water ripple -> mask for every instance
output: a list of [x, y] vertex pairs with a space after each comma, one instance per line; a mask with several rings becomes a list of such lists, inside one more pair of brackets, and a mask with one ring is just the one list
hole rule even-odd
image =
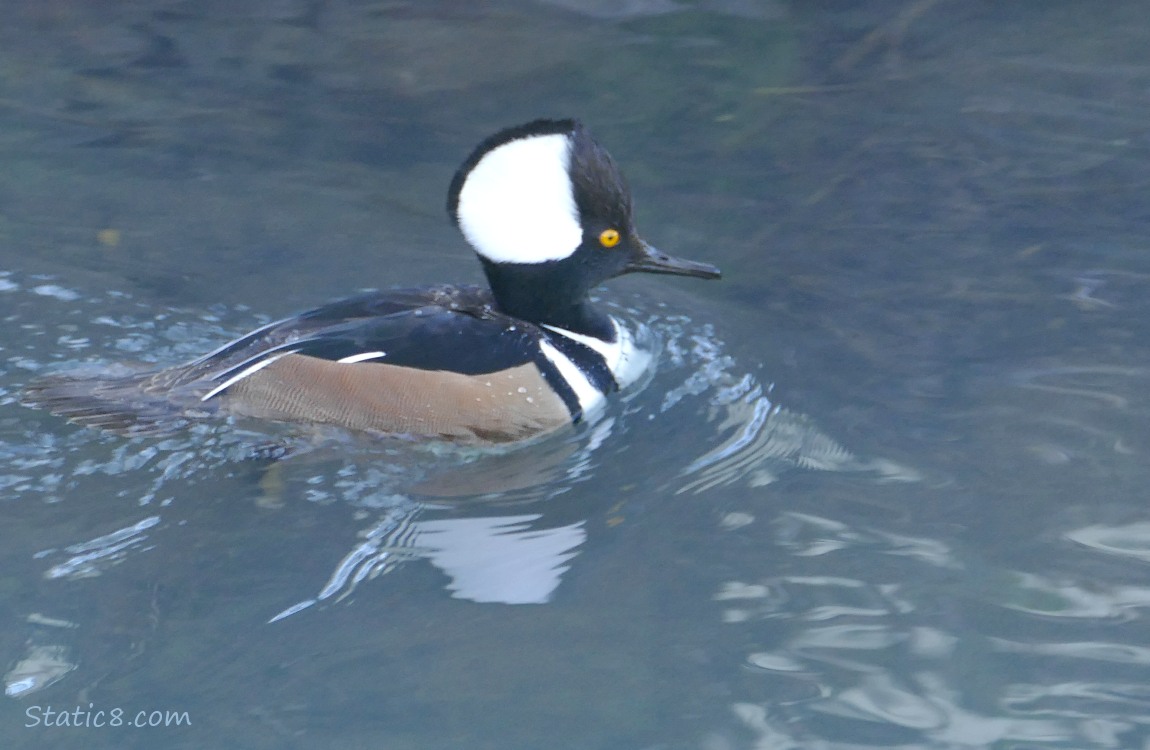
[[880, 458], [861, 458], [820, 430], [812, 420], [771, 401], [771, 385], [763, 386], [731, 357], [724, 353], [722, 342], [710, 325], [699, 326], [699, 333], [681, 317], [655, 319], [651, 323], [665, 334], [667, 355], [672, 373], [684, 371], [688, 374], [680, 383], [665, 386], [660, 412], [664, 413], [694, 397], [706, 397], [706, 421], [718, 440], [681, 470], [682, 483], [675, 492], [700, 493], [723, 485], [740, 484], [755, 487], [771, 484], [784, 472], [796, 468], [819, 471], [846, 472], [869, 472], [886, 481], [918, 481], [921, 477], [917, 471]]

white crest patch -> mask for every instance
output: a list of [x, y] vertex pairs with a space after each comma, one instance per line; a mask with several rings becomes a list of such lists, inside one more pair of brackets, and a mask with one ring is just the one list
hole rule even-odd
[[493, 262], [530, 264], [563, 259], [571, 255], [582, 242], [582, 232], [568, 170], [570, 160], [569, 137], [563, 133], [521, 138], [501, 145], [484, 155], [467, 175], [459, 194], [457, 213], [459, 226], [467, 240], [479, 254]]

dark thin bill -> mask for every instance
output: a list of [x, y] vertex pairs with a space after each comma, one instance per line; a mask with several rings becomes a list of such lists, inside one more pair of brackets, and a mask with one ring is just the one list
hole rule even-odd
[[645, 242], [640, 241], [637, 252], [630, 260], [623, 272], [643, 272], [676, 275], [707, 279], [716, 279], [721, 278], [721, 271], [716, 267], [710, 264], [673, 257], [666, 254]]

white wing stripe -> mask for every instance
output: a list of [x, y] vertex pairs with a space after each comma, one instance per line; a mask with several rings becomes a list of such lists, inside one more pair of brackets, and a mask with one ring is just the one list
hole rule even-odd
[[292, 353], [292, 351], [285, 351], [257, 362], [228, 379], [220, 385], [214, 388], [201, 398], [201, 402], [205, 402], [246, 377], [273, 363], [282, 357]]
[[363, 361], [384, 357], [386, 353], [382, 351], [372, 351], [370, 352], [365, 352], [352, 355], [337, 360], [337, 363], [342, 364], [351, 364]]

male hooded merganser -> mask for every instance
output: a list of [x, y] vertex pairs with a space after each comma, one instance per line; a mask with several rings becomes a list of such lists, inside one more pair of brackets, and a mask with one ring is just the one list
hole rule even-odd
[[668, 257], [639, 238], [633, 225], [631, 194], [614, 161], [577, 120], [539, 120], [501, 131], [479, 144], [451, 181], [447, 207], [452, 220], [478, 254], [491, 289], [448, 285], [368, 293], [271, 323], [187, 364], [121, 376], [50, 376], [34, 382], [24, 391], [24, 402], [86, 425], [128, 435], [160, 434], [213, 415], [234, 415], [290, 422], [334, 425], [366, 432], [426, 437], [461, 442], [503, 442], [528, 438], [577, 421], [600, 404], [608, 394], [637, 380], [647, 359], [623, 324], [591, 303], [588, 293], [602, 282], [625, 273], [648, 272], [718, 279], [720, 271], [711, 265]]

